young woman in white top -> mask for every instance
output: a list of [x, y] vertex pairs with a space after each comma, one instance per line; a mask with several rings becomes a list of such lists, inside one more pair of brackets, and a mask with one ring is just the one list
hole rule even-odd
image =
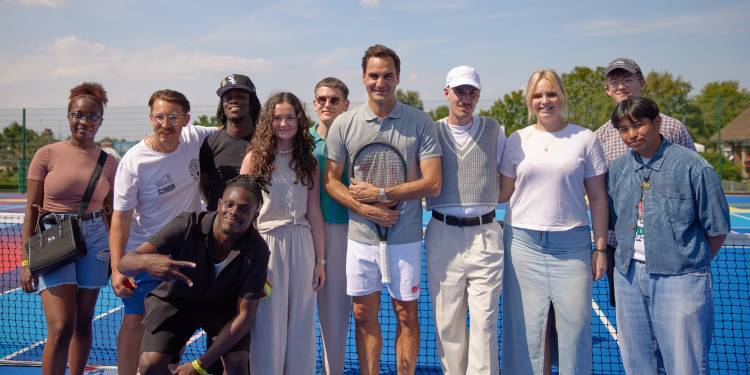
[[312, 153], [315, 145], [307, 130], [309, 123], [301, 101], [292, 93], [282, 92], [271, 96], [263, 107], [259, 123], [239, 173], [255, 175], [270, 181], [269, 192], [265, 192], [256, 227], [268, 244], [270, 252], [268, 278], [273, 287], [273, 294], [260, 304], [251, 332], [250, 364], [252, 374], [310, 374], [315, 372], [315, 351], [314, 318], [316, 291], [322, 287], [325, 279], [324, 224], [320, 206], [319, 174], [315, 158]]
[[[608, 211], [605, 184], [606, 164], [602, 150], [591, 131], [565, 121], [566, 97], [559, 77], [553, 70], [539, 70], [530, 77], [526, 91], [526, 100], [530, 119], [535, 118], [535, 123], [515, 132], [508, 138], [501, 165], [501, 202], [510, 198], [505, 219], [505, 262], [502, 329], [503, 339], [502, 372], [510, 374], [541, 374], [549, 371], [549, 354], [545, 352], [548, 317], [554, 317], [553, 327], [557, 330], [560, 374], [591, 374], [592, 353], [591, 312], [592, 279], [602, 278], [606, 268], [605, 252]], [[589, 218], [587, 214], [586, 196], [590, 206], [596, 250], [592, 250]]]

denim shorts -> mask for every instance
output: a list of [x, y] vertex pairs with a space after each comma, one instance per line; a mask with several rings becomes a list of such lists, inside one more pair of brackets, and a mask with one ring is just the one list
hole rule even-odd
[[132, 314], [141, 315], [145, 314], [145, 305], [144, 303], [146, 295], [158, 286], [162, 281], [157, 279], [145, 272], [142, 272], [135, 276], [136, 284], [136, 288], [133, 293], [133, 294], [126, 298], [123, 298], [124, 310], [124, 314]]
[[106, 286], [108, 282], [110, 261], [109, 240], [105, 222], [101, 216], [93, 219], [79, 222], [82, 236], [86, 244], [87, 252], [86, 256], [53, 271], [48, 272], [40, 276], [37, 289], [40, 293], [42, 290], [62, 285], [76, 285], [80, 288], [91, 289], [97, 289]]

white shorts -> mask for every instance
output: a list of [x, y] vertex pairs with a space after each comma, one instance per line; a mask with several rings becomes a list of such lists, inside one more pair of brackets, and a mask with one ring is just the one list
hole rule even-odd
[[[392, 298], [401, 301], [412, 301], [417, 300], [420, 294], [421, 248], [421, 241], [404, 244], [387, 244], [391, 274], [391, 282], [388, 286], [389, 293]], [[383, 287], [378, 256], [378, 245], [368, 245], [349, 239], [347, 243], [346, 273], [347, 279], [347, 294], [351, 296], [363, 296], [382, 291]]]

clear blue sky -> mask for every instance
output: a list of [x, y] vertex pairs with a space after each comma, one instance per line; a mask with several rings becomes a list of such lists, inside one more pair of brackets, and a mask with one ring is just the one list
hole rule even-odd
[[360, 63], [362, 52], [371, 44], [382, 43], [396, 50], [402, 59], [401, 88], [419, 91], [428, 109], [441, 104], [445, 73], [455, 65], [466, 64], [476, 66], [483, 80], [482, 107], [511, 90], [522, 88], [532, 71], [544, 67], [566, 72], [575, 66], [603, 66], [618, 55], [633, 57], [645, 71], [666, 70], [692, 83], [695, 95], [707, 82], [718, 80], [739, 80], [741, 87], [750, 88], [750, 1], [606, 1], [548, 2], [381, 0], [322, 1], [154, 1], [0, 0], [0, 108], [64, 107], [69, 88], [85, 80], [101, 81], [110, 94], [110, 106], [144, 106], [151, 91], [168, 87], [184, 92], [194, 104], [216, 104], [215, 90], [221, 78], [228, 73], [247, 73], [255, 82], [262, 99], [274, 91], [291, 91], [310, 102], [314, 85], [322, 76], [335, 75], [350, 85], [352, 102], [364, 101]]

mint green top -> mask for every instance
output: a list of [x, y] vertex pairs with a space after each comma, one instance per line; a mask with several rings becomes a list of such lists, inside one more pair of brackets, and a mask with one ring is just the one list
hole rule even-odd
[[[323, 185], [323, 179], [326, 160], [326, 142], [316, 130], [317, 124], [309, 128], [309, 132], [314, 141], [315, 147], [313, 153], [317, 160], [320, 174], [321, 187], [320, 192], [321, 208], [325, 222], [333, 224], [347, 224], [349, 219], [348, 216], [348, 210], [337, 202], [328, 194]], [[348, 186], [349, 182], [348, 173], [348, 169], [346, 165], [342, 177], [342, 182]]]

